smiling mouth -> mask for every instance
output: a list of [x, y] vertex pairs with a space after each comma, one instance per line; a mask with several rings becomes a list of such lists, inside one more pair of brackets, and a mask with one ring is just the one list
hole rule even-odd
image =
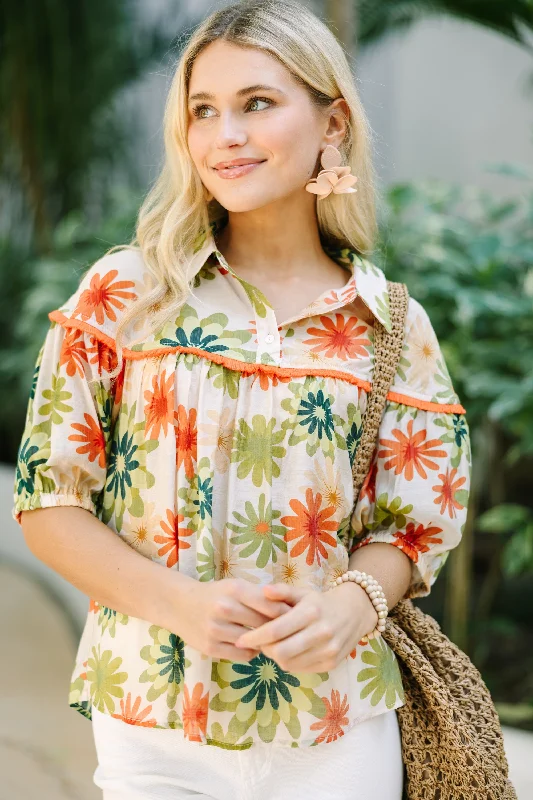
[[224, 171], [236, 169], [241, 169], [245, 167], [255, 166], [261, 163], [264, 163], [264, 161], [253, 161], [255, 162], [250, 162], [246, 164], [232, 165], [231, 166], [218, 168], [214, 167], [215, 171]]
[[244, 177], [252, 172], [267, 160], [262, 161], [259, 161], [217, 169], [213, 167], [213, 170], [217, 172], [218, 177], [223, 180], [237, 179], [241, 177]]

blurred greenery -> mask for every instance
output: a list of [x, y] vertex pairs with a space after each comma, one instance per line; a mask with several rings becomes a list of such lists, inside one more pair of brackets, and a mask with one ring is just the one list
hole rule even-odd
[[91, 199], [98, 205], [100, 196], [105, 194], [123, 166], [132, 179], [136, 160], [132, 146], [139, 116], [136, 109], [128, 109], [124, 102], [117, 109], [117, 101], [128, 87], [146, 73], [148, 66], [161, 58], [169, 46], [170, 37], [159, 21], [150, 25], [141, 25], [134, 0], [79, 0], [75, 3], [58, 0], [35, 0], [30, 5], [10, 0], [3, 0], [0, 19], [0, 173], [10, 184], [11, 192], [20, 191], [33, 228], [34, 244], [40, 252], [52, 250], [52, 228], [71, 210], [86, 207]]
[[[445, 631], [470, 653], [497, 699], [502, 700], [501, 718], [533, 728], [533, 677], [533, 627], [528, 613], [533, 597], [533, 174], [519, 165], [495, 165], [491, 171], [514, 177], [522, 189], [511, 199], [498, 199], [475, 187], [447, 185], [438, 181], [398, 184], [389, 188], [381, 217], [381, 241], [377, 261], [390, 279], [404, 281], [430, 315], [458, 393], [466, 409], [473, 440], [473, 470], [469, 517], [460, 547], [453, 551], [444, 572], [447, 579], [421, 605], [439, 618], [444, 610]], [[509, 702], [521, 704], [522, 712], [510, 711]]]
[[487, 0], [357, 0], [359, 39], [361, 43], [369, 43], [396, 29], [405, 28], [428, 16], [443, 15], [471, 22], [493, 30], [514, 40], [527, 48], [532, 49], [524, 31], [533, 29], [533, 5], [530, 0], [511, 0], [487, 2]]
[[12, 245], [9, 238], [0, 238], [0, 307], [2, 334], [0, 341], [0, 400], [3, 410], [0, 426], [1, 460], [14, 463], [20, 439], [35, 357], [49, 325], [48, 312], [60, 306], [76, 289], [84, 272], [113, 245], [129, 242], [134, 233], [140, 197], [125, 189], [113, 188], [106, 199], [102, 221], [92, 226], [82, 211], [72, 211], [58, 224], [53, 233], [51, 255], [24, 254]]

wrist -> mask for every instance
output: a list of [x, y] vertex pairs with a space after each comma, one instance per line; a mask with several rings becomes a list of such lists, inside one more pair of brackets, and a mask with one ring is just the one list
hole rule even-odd
[[335, 588], [345, 582], [355, 582], [366, 593], [371, 604], [374, 608], [378, 618], [377, 625], [367, 633], [362, 635], [362, 640], [366, 642], [380, 635], [385, 631], [388, 608], [386, 597], [382, 588], [378, 581], [371, 575], [363, 571], [357, 570], [348, 570], [330, 582], [330, 588]]
[[154, 582], [153, 589], [148, 605], [149, 621], [180, 636], [179, 623], [180, 619], [184, 619], [187, 615], [186, 605], [190, 600], [193, 591], [198, 582], [175, 569], [161, 568], [161, 573]]
[[365, 634], [369, 631], [374, 630], [378, 623], [379, 618], [376, 610], [366, 591], [360, 585], [353, 581], [347, 581], [333, 587], [333, 591], [339, 594], [344, 592], [347, 598], [346, 603], [349, 607], [358, 604], [359, 612], [359, 617]]

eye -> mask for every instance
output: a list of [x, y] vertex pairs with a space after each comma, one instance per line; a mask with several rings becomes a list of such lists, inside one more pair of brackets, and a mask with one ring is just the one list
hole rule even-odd
[[[202, 115], [201, 110], [211, 108], [208, 106], [204, 104], [193, 107], [192, 112], [195, 117], [200, 119], [204, 119], [209, 118]], [[274, 101], [268, 98], [254, 96], [249, 99], [247, 104], [247, 108], [251, 103], [260, 102], [264, 102], [269, 105], [273, 105]], [[263, 110], [262, 108], [257, 110]]]

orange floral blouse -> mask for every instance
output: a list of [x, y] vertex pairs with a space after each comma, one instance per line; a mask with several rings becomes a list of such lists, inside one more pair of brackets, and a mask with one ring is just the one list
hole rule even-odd
[[[279, 325], [272, 306], [257, 287], [237, 276], [216, 247], [217, 222], [199, 236], [188, 267], [193, 292], [176, 316], [152, 333], [145, 319], [127, 331], [124, 367], [116, 382], [107, 378], [116, 363], [115, 332], [121, 313], [151, 286], [153, 280], [138, 250], [110, 253], [92, 265], [67, 303], [49, 314], [51, 323], [36, 363], [16, 469], [13, 515], [19, 523], [21, 510], [72, 505], [87, 509], [142, 555], [203, 582], [238, 576], [259, 585], [282, 581], [323, 591], [328, 581], [346, 570], [351, 552], [372, 542], [385, 542], [406, 552], [412, 563], [411, 598], [428, 594], [451, 549], [459, 543], [466, 516], [471, 460], [468, 427], [427, 312], [411, 297], [402, 359], [387, 403], [372, 464], [355, 508], [351, 468], [361, 434], [361, 417], [372, 382], [374, 319], [390, 330], [389, 301], [384, 272], [349, 248], [327, 251], [346, 271], [345, 287], [324, 292], [308, 306]], [[405, 698], [396, 658], [382, 638], [359, 644], [333, 671], [290, 674], [262, 653], [248, 663], [212, 658], [196, 650], [172, 632], [91, 601], [73, 670], [69, 704], [90, 719], [94, 707], [129, 724], [172, 729], [191, 741], [242, 750], [260, 741], [307, 747], [333, 741], [363, 720], [402, 706]]]

